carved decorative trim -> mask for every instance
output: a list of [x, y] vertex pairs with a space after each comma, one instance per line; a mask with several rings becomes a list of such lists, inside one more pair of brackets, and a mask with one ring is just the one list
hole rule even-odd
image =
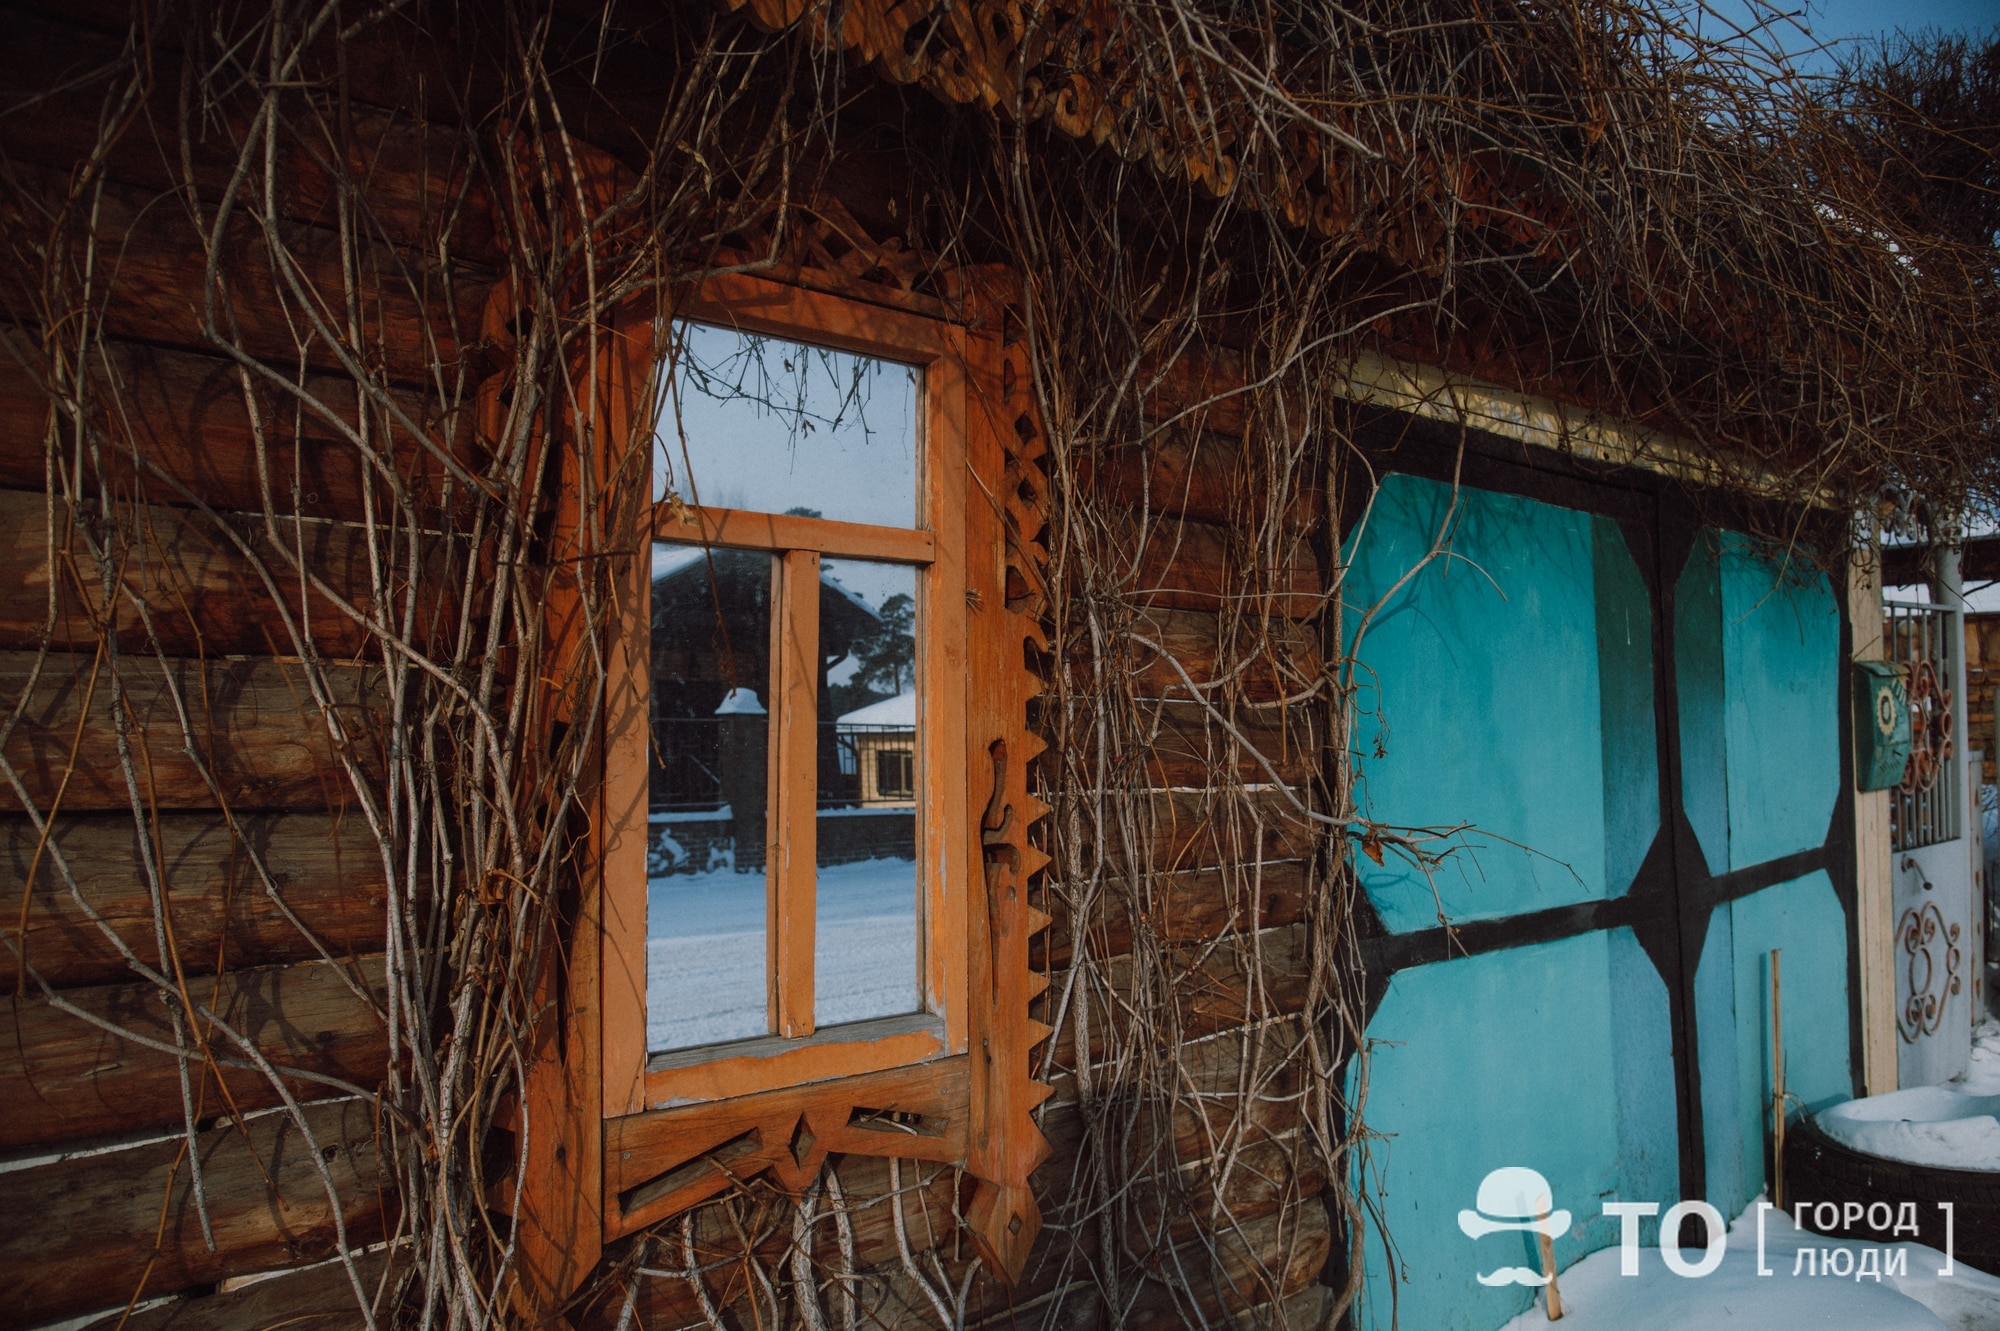
[[967, 607], [966, 819], [978, 836], [984, 891], [972, 891], [965, 928], [968, 1052], [889, 1070], [606, 1119], [601, 1200], [607, 1239], [641, 1230], [761, 1174], [794, 1193], [810, 1185], [830, 1152], [959, 1164], [977, 1181], [964, 1218], [983, 1259], [995, 1275], [1011, 1282], [1021, 1274], [1042, 1222], [1028, 1179], [1050, 1150], [1033, 1116], [1051, 1091], [1031, 1077], [1032, 1054], [1051, 1032], [1030, 1014], [1048, 982], [1029, 971], [1029, 940], [1051, 921], [1030, 899], [1048, 857], [1030, 842], [1030, 828], [1049, 811], [1029, 790], [1028, 770], [1045, 745], [1029, 728], [1028, 707], [1041, 685], [1026, 656], [1030, 645], [1045, 650], [1043, 532], [1048, 517], [1047, 444], [1033, 405], [1017, 284], [1001, 269], [940, 267], [933, 259], [872, 241], [836, 201], [798, 210], [778, 267], [757, 275], [839, 296], [908, 308], [965, 328], [967, 484], [963, 530]]
[[[1031, 375], [1016, 288], [1006, 274], [985, 275], [986, 318], [973, 342], [975, 361], [972, 440], [984, 494], [970, 499], [966, 534], [974, 552], [1000, 553], [992, 603], [975, 607], [970, 617], [973, 660], [993, 678], [970, 719], [969, 734], [977, 744], [983, 737], [992, 770], [979, 823], [987, 886], [986, 939], [972, 932], [975, 1005], [985, 1007], [973, 1056], [975, 1131], [968, 1167], [980, 1182], [965, 1216], [990, 1270], [1011, 1282], [1021, 1274], [1042, 1220], [1028, 1179], [1050, 1150], [1032, 1114], [1052, 1091], [1030, 1075], [1034, 1051], [1053, 1031], [1030, 1014], [1049, 982], [1029, 968], [1030, 937], [1048, 927], [1051, 918], [1031, 902], [1031, 890], [1049, 858], [1030, 841], [1030, 827], [1050, 811], [1029, 789], [1028, 768], [1046, 745], [1029, 727], [1028, 708], [1042, 684], [1028, 666], [1027, 647], [1046, 651], [1043, 531], [1048, 518], [1047, 442], [1030, 393]], [[986, 483], [997, 454], [998, 485]]]
[[618, 1118], [606, 1123], [603, 1205], [608, 1239], [628, 1234], [676, 1214], [762, 1172], [794, 1194], [815, 1180], [828, 1153], [872, 1155], [948, 1163], [964, 1162], [969, 1136], [969, 1059], [963, 1056], [879, 1073], [793, 1087], [757, 1095]]
[[[1426, 160], [1416, 167], [1433, 183], [1440, 205], [1426, 216], [1383, 214], [1384, 181], [1405, 171], [1405, 164], [1332, 150], [1333, 134], [1292, 130], [1247, 168], [1239, 149], [1270, 139], [1256, 107], [1228, 92], [1232, 81], [1220, 66], [1202, 70], [1192, 55], [1173, 70], [1132, 54], [1158, 38], [1116, 6], [1061, 0], [1025, 6], [1016, 0], [846, 0], [716, 0], [724, 12], [743, 13], [759, 29], [773, 33], [796, 27], [821, 46], [845, 51], [893, 84], [919, 84], [938, 97], [959, 104], [976, 103], [1021, 123], [1046, 122], [1064, 135], [1108, 147], [1129, 161], [1147, 160], [1162, 176], [1181, 179], [1212, 197], [1226, 197], [1254, 175], [1258, 205], [1322, 236], [1343, 236], [1398, 263], [1414, 263], [1441, 246], [1449, 227], [1495, 226], [1523, 246], [1563, 252], [1570, 243], [1562, 227], [1549, 220], [1564, 210], [1530, 172], [1495, 151], [1444, 164]], [[1347, 113], [1335, 111], [1331, 121], [1342, 138]]]
[[757, 276], [826, 293], [890, 306], [937, 318], [962, 317], [962, 270], [945, 265], [933, 254], [907, 248], [899, 237], [877, 242], [837, 198], [822, 196], [780, 212], [775, 209], [731, 234], [719, 259], [734, 264], [754, 265]]

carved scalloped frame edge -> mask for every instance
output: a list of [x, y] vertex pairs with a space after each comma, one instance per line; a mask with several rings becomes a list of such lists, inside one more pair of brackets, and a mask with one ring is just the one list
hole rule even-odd
[[1052, 1092], [1032, 1076], [1033, 1051], [1053, 1033], [1031, 1013], [1049, 982], [1029, 968], [1029, 942], [1051, 919], [1031, 903], [1031, 889], [1049, 858], [1030, 841], [1030, 829], [1050, 810], [1029, 791], [1029, 768], [1046, 746], [1029, 725], [1028, 705], [1043, 687], [1028, 660], [1029, 647], [1046, 650], [1043, 531], [1048, 517], [1047, 441], [1034, 402], [1016, 278], [1003, 268], [965, 269], [963, 289], [973, 329], [969, 442], [978, 490], [967, 502], [968, 568], [981, 595], [970, 616], [976, 699], [969, 722], [969, 740], [988, 754], [991, 776], [979, 825], [986, 884], [986, 920], [969, 932], [975, 1010], [972, 1138], [966, 1166], [978, 1181], [965, 1219], [989, 1271], [1010, 1284], [1020, 1278], [1042, 1222], [1029, 1177], [1050, 1151], [1033, 1113]]

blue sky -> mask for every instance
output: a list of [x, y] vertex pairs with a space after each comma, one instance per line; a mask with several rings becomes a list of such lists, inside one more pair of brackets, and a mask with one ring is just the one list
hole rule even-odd
[[[1976, 34], [2000, 26], [2000, 0], [1897, 0], [1896, 4], [1875, 0], [1814, 0], [1806, 6], [1788, 4], [1776, 7], [1776, 12], [1797, 15], [1791, 22], [1781, 21], [1771, 29], [1773, 37], [1809, 71], [1823, 71], [1831, 66], [1831, 53], [1813, 51], [1814, 44], [1877, 38], [1900, 29], [1910, 31], [1930, 27]], [[1751, 8], [1737, 0], [1713, 0], [1716, 12], [1749, 14]]]

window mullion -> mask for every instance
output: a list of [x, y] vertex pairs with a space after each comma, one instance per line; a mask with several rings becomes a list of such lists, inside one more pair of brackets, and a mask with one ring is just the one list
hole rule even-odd
[[772, 1030], [790, 1039], [814, 1033], [813, 951], [815, 938], [820, 555], [814, 551], [790, 551], [774, 558], [772, 682], [769, 843], [766, 856], [768, 892], [768, 974]]

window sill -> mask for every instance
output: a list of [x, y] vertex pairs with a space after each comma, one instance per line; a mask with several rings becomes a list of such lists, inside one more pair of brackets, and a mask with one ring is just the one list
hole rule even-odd
[[646, 1105], [650, 1110], [715, 1101], [769, 1090], [917, 1064], [944, 1056], [947, 1051], [944, 1021], [934, 1014], [920, 1012], [824, 1028], [801, 1040], [770, 1036], [723, 1045], [659, 1053], [649, 1056], [646, 1073]]

